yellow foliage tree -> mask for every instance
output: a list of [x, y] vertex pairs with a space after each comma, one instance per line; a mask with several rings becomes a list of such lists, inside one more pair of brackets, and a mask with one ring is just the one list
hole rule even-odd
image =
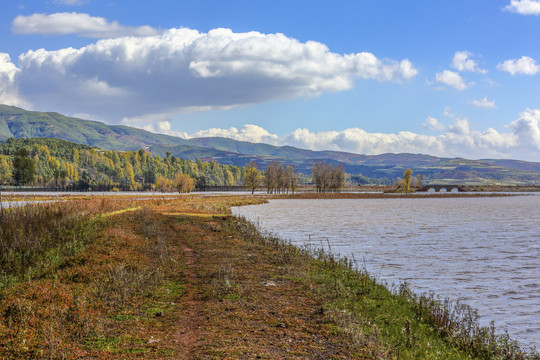
[[409, 168], [405, 170], [404, 173], [402, 181], [402, 185], [405, 191], [410, 191], [410, 188], [412, 180], [413, 170], [412, 170]]
[[155, 184], [155, 188], [157, 191], [166, 192], [172, 192], [173, 190], [173, 180], [160, 175], [156, 180]]
[[6, 156], [2, 155], [0, 155], [0, 185], [4, 185], [8, 183], [12, 175], [11, 169], [7, 161], [7, 160]]
[[244, 182], [246, 186], [248, 189], [252, 190], [253, 195], [254, 191], [259, 185], [261, 181], [261, 174], [257, 166], [254, 162], [251, 162], [246, 165], [246, 168], [244, 174]]
[[194, 190], [195, 188], [195, 180], [188, 175], [179, 172], [175, 174], [174, 185], [179, 193], [188, 193]]

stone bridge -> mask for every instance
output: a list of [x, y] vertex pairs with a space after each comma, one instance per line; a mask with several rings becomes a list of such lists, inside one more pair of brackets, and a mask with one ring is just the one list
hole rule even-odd
[[464, 191], [465, 186], [461, 185], [426, 185], [416, 191], [421, 192], [460, 192]]

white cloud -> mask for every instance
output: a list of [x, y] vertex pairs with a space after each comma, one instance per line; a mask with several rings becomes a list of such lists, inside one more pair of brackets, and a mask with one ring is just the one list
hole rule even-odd
[[515, 134], [517, 134], [520, 138], [524, 140], [523, 143], [528, 146], [529, 150], [538, 153], [540, 146], [540, 109], [528, 109], [521, 113], [519, 118], [511, 123], [510, 126]]
[[154, 132], [178, 136], [184, 138], [207, 137], [224, 137], [242, 141], [270, 144], [280, 146], [288, 145], [311, 150], [330, 150], [366, 154], [397, 153], [419, 153], [445, 157], [486, 158], [515, 158], [534, 161], [540, 160], [540, 109], [526, 109], [517, 119], [506, 126], [510, 131], [500, 132], [492, 128], [482, 131], [472, 129], [469, 120], [450, 114], [454, 119], [453, 124], [446, 126], [433, 117], [428, 116], [422, 125], [427, 128], [441, 132], [437, 135], [427, 135], [404, 131], [396, 133], [371, 133], [359, 128], [351, 128], [340, 131], [331, 131], [313, 132], [305, 128], [300, 128], [282, 136], [276, 135], [257, 125], [248, 124], [240, 128], [231, 127], [226, 129], [213, 128], [189, 134], [172, 130], [169, 116], [165, 114], [156, 116], [126, 119], [122, 122], [127, 125], [136, 126]]
[[477, 62], [471, 58], [473, 54], [467, 51], [457, 51], [454, 56], [452, 63], [452, 67], [461, 72], [465, 71], [476, 72], [483, 74], [487, 74], [487, 70], [479, 68]]
[[44, 14], [35, 14], [28, 16], [19, 15], [12, 21], [12, 31], [18, 34], [64, 35], [71, 34], [76, 34], [84, 37], [97, 38], [111, 38], [125, 36], [150, 36], [159, 33], [159, 31], [149, 26], [132, 27], [120, 25], [117, 21], [111, 22], [104, 18], [100, 17], [94, 17], [87, 14], [73, 12], [69, 13], [65, 12], [64, 13]]
[[[441, 135], [434, 136], [419, 134], [407, 131], [395, 133], [371, 133], [359, 128], [352, 128], [341, 131], [334, 131], [312, 132], [307, 129], [297, 129], [281, 137], [270, 133], [266, 130], [256, 125], [246, 125], [240, 129], [233, 128], [225, 129], [210, 129], [192, 134], [188, 137], [214, 136], [229, 137], [237, 140], [255, 142], [263, 142], [276, 145], [286, 145], [315, 150], [325, 150], [344, 151], [365, 154], [398, 153], [403, 152], [428, 154], [446, 157], [460, 156], [470, 158], [485, 158], [494, 157], [498, 158], [513, 157], [523, 158], [529, 154], [530, 160], [537, 160], [540, 155], [540, 110], [528, 110], [509, 126], [514, 131], [502, 133], [490, 128], [484, 131], [472, 130], [467, 119], [456, 119], [454, 124], [446, 128], [439, 126], [438, 130], [444, 131]], [[442, 125], [434, 119], [425, 121]]]
[[524, 15], [540, 15], [540, 0], [511, 0], [511, 3], [504, 8], [504, 10]]
[[146, 115], [135, 117], [128, 118], [128, 117], [122, 119], [122, 124], [133, 127], [139, 128], [155, 133], [159, 133], [178, 137], [183, 138], [187, 138], [190, 136], [186, 133], [172, 130], [170, 120], [171, 122], [171, 116], [168, 114], [153, 114], [151, 115]]
[[422, 124], [423, 127], [430, 130], [444, 131], [446, 128], [446, 126], [438, 121], [437, 119], [430, 116], [428, 116], [424, 122]]
[[436, 82], [441, 83], [454, 88], [461, 91], [473, 85], [473, 83], [466, 83], [462, 77], [457, 73], [449, 70], [445, 70], [442, 72], [436, 74]]
[[276, 144], [278, 140], [278, 136], [270, 133], [262, 127], [255, 125], [248, 124], [239, 129], [232, 127], [225, 129], [213, 128], [206, 130], [200, 131], [190, 135], [190, 137], [224, 137], [248, 142], [261, 143]]
[[534, 75], [540, 70], [540, 66], [539, 66], [532, 57], [524, 56], [519, 59], [513, 59], [507, 60], [497, 65], [497, 69], [501, 71], [505, 71], [513, 75], [519, 74], [530, 75]]
[[468, 120], [463, 118], [457, 118], [454, 124], [448, 127], [448, 131], [451, 133], [459, 135], [466, 135], [470, 133], [470, 125]]
[[53, 108], [65, 113], [89, 113], [106, 120], [138, 117], [150, 114], [171, 114], [191, 109], [225, 108], [279, 99], [287, 99], [303, 96], [316, 96], [322, 93], [347, 90], [353, 87], [355, 79], [360, 78], [399, 82], [414, 76], [418, 73], [409, 60], [382, 60], [367, 52], [343, 55], [331, 52], [324, 44], [312, 41], [304, 43], [281, 34], [235, 33], [227, 29], [216, 29], [206, 33], [183, 28], [169, 30], [153, 36], [105, 39], [79, 49], [67, 48], [55, 51], [31, 50], [19, 56], [16, 80], [19, 91], [38, 108]]
[[471, 101], [471, 103], [473, 106], [487, 110], [487, 109], [491, 109], [496, 108], [495, 102], [493, 101], [489, 101], [486, 96], [484, 98], [479, 100], [475, 100]]
[[9, 54], [5, 53], [0, 53], [0, 104], [5, 104], [15, 106], [26, 106], [27, 104], [19, 97], [16, 85], [15, 79], [20, 71], [11, 61]]

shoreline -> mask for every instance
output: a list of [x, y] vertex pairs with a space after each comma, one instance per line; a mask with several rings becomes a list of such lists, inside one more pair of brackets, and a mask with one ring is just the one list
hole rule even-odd
[[[72, 203], [81, 209], [92, 208], [97, 220], [88, 223], [89, 217], [80, 211], [81, 218], [74, 223], [83, 226], [88, 237], [75, 253], [67, 253], [39, 273], [2, 289], [0, 305], [0, 354], [7, 357], [46, 357], [61, 353], [70, 356], [168, 358], [331, 358], [391, 359], [428, 358], [433, 359], [484, 358], [507, 354], [516, 359], [537, 359], [507, 340], [473, 324], [470, 317], [453, 318], [452, 307], [430, 298], [416, 296], [404, 285], [395, 294], [374, 281], [367, 273], [353, 269], [351, 261], [320, 251], [308, 252], [274, 237], [263, 236], [253, 225], [231, 215], [230, 207], [264, 202], [267, 198], [256, 196], [186, 196], [178, 199], [134, 201], [110, 199], [79, 200]], [[47, 216], [48, 212], [68, 206], [70, 202], [49, 206], [39, 223], [51, 220], [51, 232], [56, 230], [58, 216]], [[64, 241], [70, 243], [78, 234], [67, 232]], [[478, 341], [472, 345], [470, 334]]]

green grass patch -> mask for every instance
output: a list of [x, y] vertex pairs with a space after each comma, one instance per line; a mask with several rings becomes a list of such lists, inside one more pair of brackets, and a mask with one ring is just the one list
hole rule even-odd
[[118, 346], [123, 340], [119, 337], [97, 337], [88, 339], [89, 348], [109, 352], [116, 352], [119, 350]]
[[166, 296], [171, 296], [175, 297], [183, 295], [185, 293], [186, 289], [185, 285], [180, 281], [165, 281], [162, 285], [162, 293]]
[[141, 316], [133, 315], [117, 314], [117, 315], [110, 316], [112, 320], [122, 322], [136, 320], [140, 320], [141, 318]]

